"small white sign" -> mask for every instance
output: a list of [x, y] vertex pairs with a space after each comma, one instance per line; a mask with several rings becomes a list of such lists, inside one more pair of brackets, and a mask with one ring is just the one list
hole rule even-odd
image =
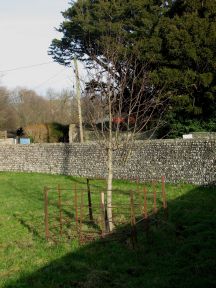
[[184, 136], [183, 134], [183, 139], [193, 139], [193, 135], [191, 134], [185, 134]]

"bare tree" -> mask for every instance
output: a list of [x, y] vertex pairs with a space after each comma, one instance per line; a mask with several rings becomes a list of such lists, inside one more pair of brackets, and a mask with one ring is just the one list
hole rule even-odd
[[9, 130], [7, 129], [12, 129], [16, 128], [16, 124], [17, 120], [18, 117], [16, 112], [13, 108], [11, 104], [10, 93], [11, 92], [4, 87], [0, 87], [0, 129], [4, 129]]
[[28, 125], [35, 124], [40, 124], [51, 123], [55, 122], [60, 124], [67, 125], [71, 123], [78, 123], [77, 107], [76, 98], [72, 90], [64, 90], [57, 92], [51, 89], [47, 91], [46, 97], [39, 96], [35, 91], [25, 88], [18, 88], [11, 90], [9, 90], [4, 87], [0, 86], [0, 129], [15, 130], [20, 127], [24, 127]]
[[35, 91], [24, 88], [18, 88], [10, 92], [10, 102], [11, 106], [16, 112], [18, 116], [17, 123], [17, 127], [35, 123], [45, 123], [47, 118], [48, 112], [48, 104], [47, 100], [37, 94]]
[[[115, 150], [122, 149], [124, 156], [122, 159], [126, 160], [130, 153], [131, 147], [139, 133], [148, 131], [151, 137], [162, 122], [162, 117], [166, 101], [162, 96], [162, 91], [158, 91], [153, 87], [149, 87], [145, 67], [138, 67], [138, 62], [133, 59], [127, 59], [127, 63], [124, 63], [124, 74], [120, 76], [117, 69], [115, 52], [108, 51], [111, 64], [108, 70], [103, 71], [100, 66], [95, 65], [93, 71], [90, 75], [90, 80], [86, 86], [89, 109], [85, 110], [88, 114], [87, 119], [93, 128], [99, 144], [106, 153], [107, 173], [107, 221], [110, 232], [114, 227], [113, 223], [112, 210], [113, 154]], [[153, 118], [156, 113], [158, 118]]]
[[47, 122], [56, 122], [66, 125], [64, 124], [77, 123], [78, 125], [78, 117], [76, 99], [75, 94], [73, 91], [65, 89], [59, 92], [57, 92], [51, 89], [49, 89], [46, 94], [46, 98], [48, 102], [49, 109], [48, 114], [48, 118]]

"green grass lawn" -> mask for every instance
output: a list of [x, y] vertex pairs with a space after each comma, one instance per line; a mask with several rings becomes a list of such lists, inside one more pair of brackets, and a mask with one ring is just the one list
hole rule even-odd
[[[58, 183], [65, 188], [74, 187], [75, 183], [78, 190], [86, 186], [85, 179], [72, 177], [37, 174], [7, 173], [0, 173], [0, 287], [14, 288], [18, 287], [23, 288], [50, 287], [55, 288], [66, 287], [98, 288], [115, 287], [162, 287], [166, 288], [183, 287], [216, 287], [216, 260], [215, 244], [216, 236], [216, 189], [212, 187], [201, 187], [185, 184], [174, 185], [166, 184], [169, 213], [166, 221], [162, 218], [156, 223], [151, 225], [148, 236], [140, 230], [138, 237], [138, 244], [135, 250], [131, 248], [130, 241], [126, 238], [120, 241], [110, 241], [104, 242], [96, 241], [79, 246], [77, 239], [57, 244], [45, 241], [44, 234], [44, 209], [43, 186], [57, 187]], [[114, 181], [114, 187], [115, 191], [114, 198], [115, 203], [128, 203], [128, 196], [126, 191], [137, 188], [135, 184], [129, 184], [124, 181]], [[99, 195], [93, 193], [93, 202], [99, 202]], [[94, 185], [104, 186], [103, 181], [93, 182]], [[71, 196], [69, 189], [66, 198]], [[69, 213], [65, 207], [65, 214]]]

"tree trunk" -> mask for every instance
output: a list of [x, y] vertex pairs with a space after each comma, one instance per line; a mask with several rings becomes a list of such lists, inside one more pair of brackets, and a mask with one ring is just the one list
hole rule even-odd
[[113, 172], [113, 158], [112, 143], [109, 143], [108, 152], [108, 160], [107, 164], [108, 168], [107, 183], [107, 217], [109, 232], [113, 232], [112, 231], [114, 227], [113, 226], [112, 209], [112, 190]]
[[107, 177], [107, 218], [109, 230], [109, 232], [112, 232], [113, 228], [112, 208], [112, 191], [113, 171], [113, 148], [112, 129], [112, 109], [111, 94], [109, 90], [109, 126], [108, 151], [107, 166], [108, 170]]

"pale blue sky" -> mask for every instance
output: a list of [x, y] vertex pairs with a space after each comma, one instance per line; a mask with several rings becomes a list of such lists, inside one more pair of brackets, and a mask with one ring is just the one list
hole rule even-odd
[[[60, 38], [60, 34], [55, 31], [54, 27], [58, 27], [63, 18], [60, 12], [65, 10], [69, 7], [68, 0], [0, 0], [0, 71], [8, 70], [19, 67], [32, 65], [52, 61], [51, 57], [47, 55], [48, 48], [53, 38]], [[0, 72], [0, 84], [9, 88], [14, 88], [18, 86], [34, 89], [39, 93], [45, 94], [46, 89], [51, 88], [58, 90], [71, 87], [74, 81], [73, 70], [62, 66], [56, 63], [49, 64], [28, 69], [23, 69], [10, 72]]]

